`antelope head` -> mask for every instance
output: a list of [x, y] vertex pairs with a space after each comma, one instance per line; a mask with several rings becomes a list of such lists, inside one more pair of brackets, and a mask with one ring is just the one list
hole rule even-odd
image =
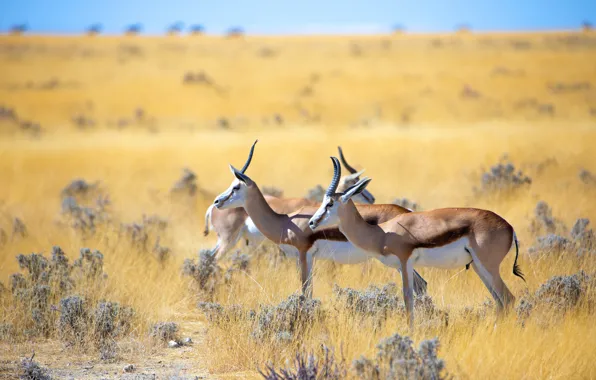
[[258, 141], [256, 139], [251, 148], [247, 160], [240, 171], [231, 165], [230, 164], [230, 169], [235, 178], [229, 188], [216, 197], [213, 204], [219, 209], [224, 209], [235, 208], [244, 206], [249, 188], [256, 185], [245, 173], [251, 162], [253, 155], [255, 146]]
[[342, 193], [335, 193], [338, 187], [341, 174], [341, 168], [337, 158], [331, 157], [334, 168], [334, 173], [333, 178], [325, 194], [322, 202], [319, 208], [309, 221], [309, 226], [313, 231], [320, 227], [338, 225], [341, 211], [352, 198], [364, 191], [371, 179], [366, 177], [360, 180]]
[[[338, 187], [341, 192], [346, 190], [354, 185], [359, 182], [361, 176], [365, 170], [358, 171], [352, 167], [347, 163], [345, 158], [343, 152], [342, 148], [338, 146], [339, 157], [343, 166], [351, 173], [341, 179]], [[375, 198], [369, 191], [365, 189], [360, 193], [354, 196], [353, 201], [360, 203], [371, 204], [375, 204]]]

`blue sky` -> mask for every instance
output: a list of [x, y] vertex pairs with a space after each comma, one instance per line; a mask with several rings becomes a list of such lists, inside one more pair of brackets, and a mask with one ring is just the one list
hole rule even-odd
[[221, 33], [233, 26], [241, 26], [247, 33], [258, 34], [356, 33], [374, 33], [390, 31], [395, 24], [403, 25], [406, 30], [414, 32], [433, 32], [453, 30], [455, 25], [468, 24], [474, 30], [483, 31], [569, 29], [577, 29], [585, 19], [596, 25], [596, 1], [574, 0], [561, 1], [543, 0], [407, 0], [400, 1], [380, 0], [345, 1], [335, 0], [302, 0], [296, 1], [274, 0], [223, 0], [217, 1], [195, 0], [146, 1], [133, 0], [0, 0], [0, 31], [6, 31], [11, 25], [25, 23], [33, 33], [77, 33], [94, 23], [101, 23], [105, 33], [120, 33], [127, 24], [142, 23], [144, 33], [155, 34], [163, 33], [168, 25], [180, 20], [187, 27], [193, 24], [202, 24], [209, 33]]

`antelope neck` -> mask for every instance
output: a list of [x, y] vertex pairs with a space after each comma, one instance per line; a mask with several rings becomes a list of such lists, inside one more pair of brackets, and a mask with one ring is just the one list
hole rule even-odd
[[368, 252], [379, 254], [383, 254], [385, 232], [377, 225], [372, 225], [366, 222], [360, 214], [352, 200], [350, 200], [342, 207], [340, 206], [338, 210], [339, 221], [339, 229], [347, 238], [354, 245]]

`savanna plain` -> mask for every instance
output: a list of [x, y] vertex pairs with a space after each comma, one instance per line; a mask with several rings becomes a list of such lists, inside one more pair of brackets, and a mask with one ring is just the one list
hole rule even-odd
[[[596, 239], [589, 221], [596, 218], [596, 34], [580, 31], [544, 33], [275, 37], [241, 36], [0, 36], [0, 378], [12, 378], [244, 378], [274, 378], [281, 368], [318, 375], [304, 378], [415, 378], [596, 379]], [[234, 180], [227, 164], [240, 167], [258, 137], [254, 158], [247, 173], [264, 191], [287, 197], [319, 197], [333, 175], [330, 158], [341, 144], [348, 162], [374, 180], [368, 187], [378, 203], [399, 203], [419, 211], [443, 207], [473, 207], [491, 209], [512, 224], [520, 241], [519, 261], [527, 282], [513, 275], [514, 248], [501, 265], [502, 277], [517, 299], [514, 309], [499, 318], [488, 292], [473, 270], [418, 269], [428, 283], [428, 296], [417, 298], [415, 330], [409, 331], [402, 305], [400, 273], [373, 260], [361, 265], [341, 265], [314, 260], [314, 300], [301, 299], [297, 262], [284, 256], [270, 243], [248, 248], [241, 241], [231, 253], [213, 260], [204, 252], [216, 244], [216, 232], [203, 237], [206, 207]]]

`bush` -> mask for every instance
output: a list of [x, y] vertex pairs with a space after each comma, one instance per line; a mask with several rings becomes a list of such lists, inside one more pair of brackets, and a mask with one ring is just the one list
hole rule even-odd
[[200, 302], [197, 307], [204, 313], [208, 320], [216, 325], [231, 321], [250, 321], [252, 325], [251, 336], [258, 340], [291, 341], [308, 327], [316, 321], [321, 321], [324, 317], [320, 301], [307, 298], [301, 295], [293, 294], [283, 301], [276, 305], [262, 305], [258, 311], [244, 309], [238, 305], [225, 306], [217, 303]]
[[196, 174], [189, 169], [188, 168], [184, 168], [182, 177], [174, 184], [171, 190], [171, 194], [186, 194], [191, 196], [195, 195], [196, 191], [197, 191], [198, 187], [196, 183], [196, 178], [197, 178]]
[[257, 339], [262, 339], [282, 336], [279, 334], [286, 334], [291, 339], [298, 335], [307, 326], [323, 318], [323, 313], [321, 309], [321, 301], [314, 299], [309, 299], [301, 295], [293, 294], [285, 300], [276, 305], [271, 305], [263, 306], [260, 311], [256, 314], [255, 325], [251, 335]]
[[[551, 233], [545, 236], [541, 236], [537, 238], [537, 243], [529, 249], [529, 253], [533, 255], [545, 254], [552, 255], [560, 255], [564, 253], [572, 253], [579, 257], [591, 254], [596, 253], [596, 237], [592, 229], [587, 228], [590, 222], [588, 218], [579, 218], [575, 223], [570, 232], [569, 237], [558, 235]], [[558, 228], [561, 230], [567, 228]]]
[[[336, 301], [343, 307], [347, 308], [353, 313], [362, 317], [371, 317], [376, 324], [380, 326], [388, 317], [394, 313], [404, 316], [406, 315], [405, 304], [403, 300], [398, 294], [398, 289], [395, 283], [389, 283], [380, 288], [372, 285], [362, 291], [360, 291], [350, 288], [341, 288], [334, 284], [333, 291]], [[442, 325], [448, 325], [448, 314], [436, 308], [431, 297], [427, 295], [414, 297], [414, 310], [416, 318], [420, 320], [438, 322]]]
[[262, 188], [262, 192], [264, 195], [268, 195], [280, 198], [281, 197], [283, 196], [283, 190], [275, 187], [273, 186], [265, 186]]
[[159, 340], [163, 342], [167, 342], [172, 340], [179, 341], [178, 333], [179, 329], [178, 323], [170, 322], [159, 322], [154, 324], [151, 329], [150, 336]]
[[182, 270], [183, 274], [193, 277], [203, 297], [212, 298], [215, 291], [220, 282], [221, 272], [221, 268], [217, 262], [217, 258], [213, 255], [211, 255], [209, 250], [201, 250], [199, 253], [199, 257], [197, 262], [188, 258], [184, 262]]
[[59, 334], [62, 340], [66, 341], [70, 345], [82, 344], [87, 331], [88, 319], [88, 313], [86, 304], [84, 299], [78, 295], [74, 295], [61, 299], [60, 305]]
[[326, 191], [321, 185], [317, 185], [317, 186], [309, 190], [306, 197], [307, 199], [318, 202], [322, 202]]
[[49, 374], [47, 369], [41, 366], [33, 360], [35, 355], [34, 353], [31, 358], [26, 358], [21, 360], [21, 373], [19, 378], [22, 380], [51, 380], [51, 376]]
[[103, 256], [99, 251], [83, 248], [79, 259], [75, 260], [73, 264], [69, 265], [68, 259], [60, 247], [54, 245], [50, 261], [41, 254], [18, 255], [17, 261], [26, 274], [18, 273], [11, 275], [11, 289], [13, 309], [24, 316], [9, 323], [2, 321], [0, 335], [4, 339], [11, 337], [17, 338], [19, 333], [28, 336], [56, 336], [69, 346], [84, 346], [89, 343], [93, 343], [100, 353], [102, 359], [114, 358], [116, 352], [115, 338], [129, 333], [134, 311], [129, 307], [121, 307], [117, 302], [101, 301], [93, 308], [94, 300], [84, 295], [86, 290], [100, 285], [105, 276], [103, 272]]
[[498, 164], [494, 165], [487, 171], [482, 174], [480, 187], [473, 190], [479, 195], [489, 193], [505, 192], [515, 190], [526, 186], [532, 184], [532, 179], [521, 171], [516, 169], [515, 165], [507, 160], [507, 155], [503, 156]]
[[250, 255], [239, 252], [235, 252], [231, 257], [231, 265], [226, 271], [224, 277], [226, 284], [232, 280], [234, 273], [241, 272], [248, 272], [250, 267]]
[[298, 352], [295, 358], [294, 367], [281, 368], [277, 370], [270, 364], [266, 366], [266, 372], [258, 371], [267, 380], [338, 380], [346, 378], [347, 372], [344, 357], [339, 363], [335, 358], [334, 351], [322, 345], [322, 357], [317, 357], [312, 353], [308, 354]]
[[563, 222], [552, 216], [552, 209], [545, 201], [539, 201], [536, 206], [534, 212], [534, 218], [530, 224], [530, 232], [534, 235], [561, 233], [567, 233], [567, 229]]
[[[523, 323], [533, 314], [537, 311], [545, 312], [549, 315], [556, 315], [561, 316], [574, 309], [583, 298], [590, 295], [588, 292], [593, 290], [596, 283], [596, 278], [587, 274], [582, 270], [573, 275], [565, 276], [554, 276], [544, 283], [539, 288], [533, 295], [527, 294], [521, 299], [516, 309], [518, 319]], [[539, 320], [542, 324], [549, 319]]]
[[420, 343], [418, 350], [415, 350], [412, 346], [412, 341], [408, 336], [403, 337], [398, 334], [392, 336], [381, 341], [377, 346], [377, 355], [373, 360], [363, 357], [353, 361], [352, 368], [359, 378], [374, 379], [442, 379], [448, 378], [445, 373], [445, 365], [443, 360], [438, 358], [439, 343], [438, 339], [426, 340]]
[[422, 209], [418, 203], [414, 201], [412, 201], [406, 198], [398, 198], [394, 200], [390, 203], [403, 207], [412, 211], [421, 211]]

